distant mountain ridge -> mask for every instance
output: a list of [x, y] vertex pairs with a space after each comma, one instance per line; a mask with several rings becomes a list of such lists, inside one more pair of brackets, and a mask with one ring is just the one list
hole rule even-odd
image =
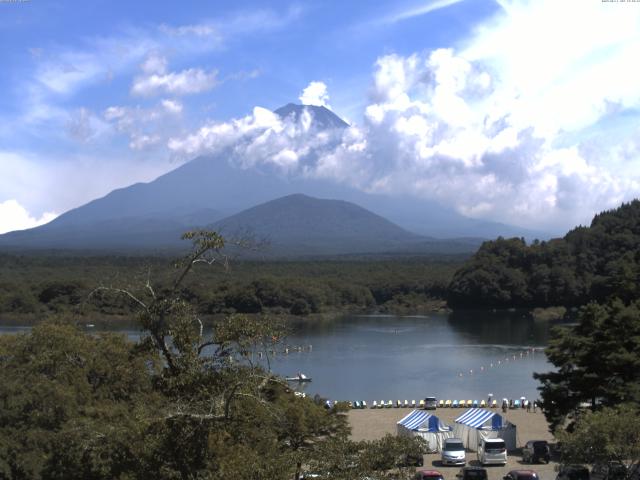
[[378, 215], [352, 203], [340, 200], [317, 199], [303, 194], [292, 194], [250, 208], [212, 223], [199, 223], [188, 226], [177, 222], [162, 222], [155, 218], [131, 217], [97, 221], [89, 229], [71, 225], [46, 229], [37, 236], [34, 231], [13, 232], [0, 238], [0, 244], [36, 248], [48, 248], [147, 252], [151, 250], [170, 251], [188, 247], [179, 237], [185, 230], [202, 228], [217, 231], [230, 240], [247, 239], [266, 245], [258, 251], [244, 250], [239, 252], [245, 257], [284, 258], [337, 255], [370, 254], [470, 254], [481, 244], [481, 239], [442, 240], [421, 236], [407, 231]]
[[232, 237], [237, 232], [251, 232], [259, 238], [268, 239], [272, 251], [278, 252], [283, 249], [289, 254], [295, 252], [306, 255], [319, 254], [332, 254], [363, 253], [389, 251], [417, 244], [423, 237], [409, 232], [381, 217], [355, 204], [339, 200], [321, 200], [301, 194], [294, 194], [264, 203], [214, 223], [209, 227]]
[[[138, 183], [111, 192], [107, 195], [64, 213], [48, 224], [28, 230], [0, 235], [0, 246], [11, 246], [23, 248], [118, 249], [145, 249], [172, 248], [180, 246], [179, 232], [229, 219], [228, 226], [236, 214], [273, 200], [302, 192], [308, 196], [323, 199], [339, 199], [375, 213], [409, 235], [442, 238], [454, 237], [493, 238], [500, 236], [545, 237], [536, 232], [501, 224], [470, 219], [434, 202], [407, 196], [391, 196], [368, 193], [325, 179], [288, 176], [265, 165], [245, 169], [231, 162], [232, 154], [231, 150], [212, 156], [198, 157], [148, 183]], [[345, 128], [348, 124], [325, 107], [289, 104], [275, 110], [278, 115], [298, 121], [307, 111], [315, 128], [327, 130]], [[362, 249], [369, 243], [362, 239]]]

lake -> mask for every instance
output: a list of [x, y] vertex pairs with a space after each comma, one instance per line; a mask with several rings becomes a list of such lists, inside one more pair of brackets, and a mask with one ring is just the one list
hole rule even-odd
[[[365, 400], [370, 404], [372, 400], [420, 399], [429, 396], [445, 399], [484, 399], [491, 392], [496, 399], [525, 397], [532, 399], [537, 397], [537, 383], [532, 377], [533, 372], [549, 371], [552, 367], [547, 361], [543, 351], [548, 341], [550, 323], [533, 321], [524, 312], [460, 312], [419, 316], [365, 316], [349, 315], [330, 321], [304, 321], [294, 326], [294, 333], [286, 340], [289, 345], [306, 347], [301, 352], [291, 349], [287, 355], [280, 352], [270, 358], [271, 369], [284, 376], [292, 376], [300, 371], [313, 378], [309, 384], [292, 384], [308, 394], [339, 400]], [[0, 327], [0, 333], [23, 331], [28, 327]], [[135, 330], [120, 329], [132, 338], [140, 336]]]

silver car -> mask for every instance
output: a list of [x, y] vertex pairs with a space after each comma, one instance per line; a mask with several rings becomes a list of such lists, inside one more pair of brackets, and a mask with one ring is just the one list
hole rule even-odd
[[449, 438], [445, 439], [441, 455], [441, 460], [443, 465], [466, 465], [466, 455], [464, 446], [462, 440], [458, 438]]
[[488, 438], [481, 440], [478, 446], [478, 460], [481, 465], [492, 464], [498, 464], [507, 465], [507, 452], [504, 440], [500, 438], [494, 438], [490, 439]]

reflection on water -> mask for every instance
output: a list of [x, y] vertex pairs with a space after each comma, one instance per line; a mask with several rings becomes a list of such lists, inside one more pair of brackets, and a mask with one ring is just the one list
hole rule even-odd
[[[429, 395], [447, 399], [482, 399], [492, 392], [495, 398], [537, 398], [537, 384], [532, 377], [533, 372], [551, 369], [542, 350], [548, 341], [550, 323], [534, 321], [522, 312], [481, 312], [467, 311], [448, 314], [435, 314], [426, 316], [352, 315], [329, 321], [307, 321], [296, 323], [293, 334], [287, 339], [288, 345], [313, 347], [300, 352], [291, 348], [288, 355], [278, 354], [270, 360], [271, 369], [284, 376], [292, 376], [301, 371], [314, 379], [311, 383], [298, 385], [307, 393], [334, 399], [365, 400], [369, 403], [373, 400], [419, 399]], [[115, 329], [137, 340], [141, 334], [133, 324]], [[24, 332], [29, 327], [0, 327], [0, 333]], [[102, 324], [86, 331], [102, 331]]]

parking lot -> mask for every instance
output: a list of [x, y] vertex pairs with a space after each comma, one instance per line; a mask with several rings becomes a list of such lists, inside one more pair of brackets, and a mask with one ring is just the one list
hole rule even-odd
[[[556, 474], [554, 469], [557, 463], [552, 460], [549, 464], [540, 464], [530, 465], [522, 463], [520, 449], [529, 440], [546, 440], [551, 444], [555, 440], [548, 430], [548, 426], [543, 414], [539, 411], [535, 413], [520, 409], [508, 411], [504, 416], [507, 420], [517, 426], [517, 438], [518, 450], [509, 453], [507, 466], [486, 466], [490, 480], [500, 480], [509, 470], [520, 469], [531, 469], [537, 472], [540, 480], [555, 480]], [[348, 414], [354, 440], [371, 440], [380, 438], [388, 433], [396, 434], [396, 423], [412, 410], [402, 408], [351, 410]], [[440, 454], [426, 454], [424, 458], [424, 468], [432, 468], [441, 472], [446, 480], [455, 480], [460, 467], [450, 466], [442, 466], [440, 462]], [[454, 425], [454, 419], [463, 413], [464, 409], [455, 409], [445, 408], [431, 411], [443, 422], [450, 425]], [[467, 452], [467, 465], [478, 465], [476, 452]], [[498, 413], [503, 414], [500, 409]]]

